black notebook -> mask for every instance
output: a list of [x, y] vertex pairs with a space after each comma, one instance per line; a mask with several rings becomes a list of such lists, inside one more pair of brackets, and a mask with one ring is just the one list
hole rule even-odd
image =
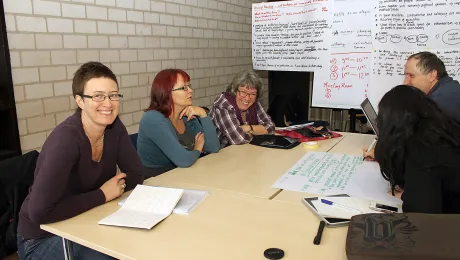
[[299, 139], [289, 137], [274, 135], [258, 135], [254, 136], [250, 143], [251, 144], [264, 147], [282, 149], [290, 149], [300, 144], [300, 143]]

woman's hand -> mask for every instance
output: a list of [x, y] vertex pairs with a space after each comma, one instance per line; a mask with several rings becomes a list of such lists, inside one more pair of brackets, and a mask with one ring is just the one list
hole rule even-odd
[[399, 199], [401, 199], [402, 195], [404, 191], [402, 190], [396, 190], [395, 188], [394, 194], [394, 196], [390, 190], [388, 193], [388, 195], [393, 196]]
[[375, 160], [374, 153], [374, 149], [375, 148], [371, 149], [368, 153], [366, 148], [363, 148], [363, 157], [367, 159], [366, 160], [370, 161], [374, 161]]
[[393, 196], [399, 199], [401, 199], [401, 197], [404, 191], [405, 190], [398, 185], [396, 185], [395, 188], [394, 195], [392, 194], [391, 187], [389, 187], [388, 195]]
[[197, 116], [201, 118], [206, 117], [207, 115], [206, 111], [203, 108], [195, 106], [187, 106], [186, 108], [182, 110], [179, 116], [179, 118], [183, 118], [181, 117], [186, 116], [188, 121], [191, 119], [196, 117]]
[[103, 192], [106, 199], [106, 203], [122, 195], [124, 191], [126, 186], [125, 182], [126, 174], [124, 173], [119, 173], [104, 183], [100, 188]]
[[203, 149], [205, 141], [204, 137], [204, 133], [199, 132], [195, 137], [194, 151], [195, 150], [197, 150], [201, 153]]

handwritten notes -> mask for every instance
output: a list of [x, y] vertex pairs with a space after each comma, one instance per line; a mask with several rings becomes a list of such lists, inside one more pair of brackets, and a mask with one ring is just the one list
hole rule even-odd
[[372, 49], [371, 27], [372, 19], [372, 12], [375, 7], [376, 1], [362, 0], [347, 0], [343, 1], [335, 1], [334, 6], [332, 31], [333, 35], [331, 53], [350, 53], [363, 52], [370, 53]]
[[[375, 50], [372, 55], [372, 61], [373, 65], [372, 70], [372, 81], [374, 82], [372, 88], [369, 92], [369, 98], [372, 104], [378, 104], [383, 95], [397, 85], [403, 84], [404, 78], [404, 68], [406, 61], [409, 56], [423, 50], [399, 50], [399, 48], [386, 48], [384, 49]], [[460, 81], [460, 50], [456, 49], [429, 49], [428, 51], [434, 53], [444, 62], [448, 75]]]
[[405, 61], [409, 55], [422, 51], [430, 51], [436, 53], [444, 61], [449, 75], [460, 81], [460, 62], [459, 58], [460, 38], [460, 0], [302, 0], [297, 1], [276, 2], [253, 4], [252, 33], [253, 69], [283, 71], [314, 71], [312, 98], [312, 106], [331, 108], [357, 108], [367, 96], [376, 108], [382, 96], [393, 87], [403, 83]]
[[391, 205], [394, 204], [398, 205], [403, 204], [401, 200], [395, 197], [388, 195], [389, 187], [389, 183], [385, 180], [380, 172], [380, 168], [378, 164], [379, 163], [366, 161], [360, 165], [350, 179], [349, 184], [346, 188], [344, 193], [345, 193], [353, 197], [371, 200], [389, 204]]
[[367, 96], [367, 91], [370, 81], [371, 66], [372, 36], [371, 32], [372, 14], [375, 5], [375, 1], [363, 0], [348, 0], [344, 1], [335, 1], [333, 16], [331, 54], [327, 65], [327, 69], [315, 74], [313, 89], [313, 94], [312, 105], [317, 107], [352, 108], [358, 108], [361, 103]]
[[388, 189], [388, 182], [382, 177], [378, 164], [374, 162], [363, 162], [362, 157], [343, 154], [338, 154], [322, 152], [309, 152], [303, 157], [279, 179], [275, 183], [272, 187], [287, 190], [305, 192], [324, 195], [347, 194], [359, 198], [373, 200], [393, 204], [402, 203], [399, 199], [387, 195]]
[[331, 17], [329, 13], [332, 5], [330, 0], [303, 0], [296, 1], [253, 4], [252, 23], [252, 45], [253, 65], [254, 69], [265, 70], [308, 71], [320, 71], [327, 63], [330, 51], [331, 35]]
[[458, 80], [460, 80], [460, 51], [457, 47], [456, 49], [440, 50], [434, 50], [433, 52], [437, 54], [437, 55], [444, 63], [445, 64], [448, 75]]
[[288, 190], [307, 192], [317, 194], [322, 194], [326, 195], [343, 193], [352, 175], [355, 171], [357, 167], [363, 163], [361, 156], [354, 156], [342, 154], [337, 154], [321, 152], [309, 152], [302, 158], [278, 180], [276, 182], [272, 187]]
[[374, 41], [374, 47], [380, 48], [391, 45], [406, 49], [433, 48], [441, 49], [455, 45], [460, 46], [460, 31], [458, 22], [458, 18], [460, 14], [460, 1], [456, 0], [408, 0], [404, 1], [379, 1], [375, 14], [375, 23], [373, 23]]
[[440, 59], [445, 63], [448, 75], [456, 79], [460, 78], [460, 58], [458, 49], [460, 45], [460, 29], [458, 18], [460, 14], [460, 0], [407, 0], [405, 1], [380, 1], [373, 12], [374, 20], [372, 24], [372, 42], [374, 50], [372, 54], [372, 71], [371, 76], [372, 86], [369, 90], [369, 97], [372, 103], [376, 106], [385, 93], [395, 86], [403, 83], [404, 77], [404, 66], [407, 58], [412, 54], [422, 51], [429, 51], [437, 54]]

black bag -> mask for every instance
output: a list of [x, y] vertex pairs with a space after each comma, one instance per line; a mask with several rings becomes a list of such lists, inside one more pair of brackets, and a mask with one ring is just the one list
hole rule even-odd
[[268, 135], [258, 135], [254, 136], [250, 143], [251, 144], [264, 147], [282, 149], [290, 149], [300, 144], [300, 142], [298, 139], [289, 137], [275, 135], [271, 135], [267, 134]]
[[332, 133], [325, 127], [307, 127], [303, 128], [294, 130], [296, 132], [300, 134], [305, 137], [310, 138], [315, 138], [324, 137], [328, 138], [332, 137]]
[[348, 260], [418, 260], [422, 259], [431, 260], [435, 260], [460, 259], [460, 248], [459, 244], [460, 238], [460, 215], [450, 214], [429, 214], [413, 213], [373, 214], [354, 215], [350, 220], [346, 242], [346, 252]]
[[29, 188], [33, 182], [34, 174], [36, 163], [39, 153], [36, 151], [32, 151], [20, 156], [0, 161], [0, 259], [5, 256], [17, 251], [17, 244], [16, 240], [19, 212], [22, 204], [28, 193]]

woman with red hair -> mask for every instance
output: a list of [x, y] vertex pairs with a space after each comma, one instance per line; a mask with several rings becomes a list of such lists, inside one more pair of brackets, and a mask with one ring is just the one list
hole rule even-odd
[[145, 179], [159, 175], [176, 167], [190, 167], [200, 156], [202, 152], [215, 153], [219, 151], [219, 142], [214, 124], [203, 108], [192, 105], [192, 90], [190, 82], [190, 77], [185, 71], [177, 69], [167, 69], [159, 72], [152, 83], [150, 104], [143, 116], [140, 122], [139, 132], [137, 142], [138, 153], [145, 168]]

